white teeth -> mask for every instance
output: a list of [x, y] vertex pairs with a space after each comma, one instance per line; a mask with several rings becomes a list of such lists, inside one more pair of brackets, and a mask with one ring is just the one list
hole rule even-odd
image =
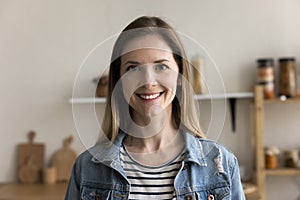
[[156, 93], [158, 94], [146, 95], [140, 95], [141, 98], [149, 100], [157, 98], [160, 94], [161, 93]]

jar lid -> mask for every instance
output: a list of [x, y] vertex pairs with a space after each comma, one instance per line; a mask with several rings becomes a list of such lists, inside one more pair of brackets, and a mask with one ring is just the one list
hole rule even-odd
[[295, 61], [295, 58], [293, 57], [283, 57], [285, 58], [280, 58], [278, 59], [280, 63], [281, 62], [294, 61]]
[[257, 59], [257, 64], [258, 62], [259, 66], [263, 67], [266, 66], [273, 66], [274, 62], [273, 58], [259, 58], [261, 59]]

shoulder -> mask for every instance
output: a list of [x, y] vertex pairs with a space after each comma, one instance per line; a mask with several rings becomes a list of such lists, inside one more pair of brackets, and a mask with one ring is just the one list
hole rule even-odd
[[84, 152], [80, 153], [75, 162], [76, 169], [77, 168], [83, 168], [81, 167], [90, 163], [93, 157], [92, 153], [89, 150], [89, 149], [85, 150]]
[[213, 160], [214, 163], [217, 164], [217, 162], [221, 162], [223, 166], [226, 166], [230, 171], [237, 167], [238, 167], [237, 159], [236, 157], [229, 149], [222, 145], [214, 141], [200, 138], [198, 139], [202, 147], [204, 156], [206, 158], [209, 160]]
[[96, 145], [92, 147], [88, 149], [87, 149], [80, 154], [79, 155], [76, 160], [75, 165], [76, 163], [77, 167], [81, 167], [80, 168], [87, 165], [91, 165], [97, 162], [96, 161], [95, 157], [99, 152], [101, 147], [98, 145]]
[[197, 138], [201, 145], [202, 145], [204, 152], [205, 150], [208, 154], [210, 150], [211, 151], [216, 151], [216, 150], [221, 152], [225, 155], [231, 157], [229, 156], [234, 156], [233, 154], [228, 148], [217, 142], [212, 140], [200, 138]]
[[86, 180], [84, 181], [90, 180], [94, 180], [94, 177], [103, 177], [108, 174], [111, 173], [110, 163], [100, 162], [97, 158], [97, 154], [99, 151], [99, 146], [95, 146], [91, 148], [86, 150], [79, 155], [76, 160], [74, 166], [75, 173], [79, 178], [81, 180]]

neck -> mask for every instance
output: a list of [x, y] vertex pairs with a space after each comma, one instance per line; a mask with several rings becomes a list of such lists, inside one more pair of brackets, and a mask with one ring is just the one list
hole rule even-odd
[[171, 129], [164, 128], [160, 133], [152, 137], [148, 138], [140, 138], [134, 137], [130, 135], [127, 135], [124, 140], [124, 144], [127, 150], [133, 159], [142, 164], [148, 166], [160, 166], [170, 161], [176, 157], [181, 152], [184, 147], [185, 143], [182, 134], [177, 130], [173, 128]]
[[128, 131], [128, 135], [124, 141], [127, 148], [133, 150], [133, 152], [152, 152], [157, 151], [167, 145], [175, 137], [177, 133], [177, 129], [173, 127], [172, 120], [172, 116], [171, 112], [162, 112], [157, 115], [152, 117], [146, 116], [141, 116], [136, 113], [133, 115], [134, 123], [130, 127]]
[[131, 135], [127, 135], [124, 141], [124, 143], [129, 151], [139, 153], [148, 153], [158, 151], [168, 146], [176, 136], [178, 131], [176, 129], [169, 125], [165, 125], [161, 130], [154, 135], [149, 137], [144, 137], [144, 138]]

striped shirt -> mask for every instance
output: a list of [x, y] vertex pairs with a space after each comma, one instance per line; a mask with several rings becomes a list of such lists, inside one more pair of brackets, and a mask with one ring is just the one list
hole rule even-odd
[[174, 180], [180, 168], [184, 155], [182, 152], [171, 161], [161, 166], [153, 167], [143, 165], [134, 160], [129, 154], [123, 144], [120, 149], [120, 157], [122, 166], [131, 185], [130, 189], [129, 200], [146, 199], [158, 199], [175, 200], [176, 198], [174, 187]]

